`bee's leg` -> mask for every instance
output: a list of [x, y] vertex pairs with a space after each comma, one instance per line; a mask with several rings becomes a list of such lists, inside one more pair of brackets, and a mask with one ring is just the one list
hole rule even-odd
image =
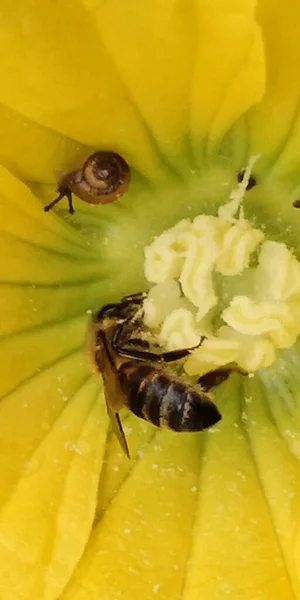
[[132, 359], [135, 359], [145, 361], [159, 362], [163, 362], [161, 355], [148, 351], [140, 349], [128, 347], [124, 345], [114, 345], [114, 349], [122, 356]]
[[[118, 353], [123, 354], [122, 350], [130, 352], [136, 348], [139, 344], [137, 343], [135, 346], [134, 341], [136, 339], [125, 334], [129, 332], [126, 331], [127, 326], [132, 322], [129, 318], [128, 320], [124, 319], [119, 322], [116, 326], [111, 339], [111, 344], [114, 350]], [[118, 312], [120, 313], [120, 309]], [[127, 356], [127, 354], [124, 355]]]
[[[148, 342], [141, 340], [137, 340], [135, 345], [135, 338], [130, 338], [122, 341], [122, 337], [124, 332], [124, 323], [120, 323], [115, 329], [114, 333], [112, 337], [111, 344], [113, 348], [116, 352], [122, 356], [134, 359], [142, 360], [146, 361], [153, 361], [157, 362], [160, 356], [155, 353], [149, 351], [149, 346]], [[140, 348], [145, 345], [146, 349]]]
[[225, 367], [213, 370], [203, 375], [198, 379], [198, 383], [200, 384], [203, 390], [208, 392], [212, 388], [217, 386], [227, 380], [232, 373], [237, 373], [244, 376], [248, 375], [246, 371], [243, 370], [236, 366], [230, 367]]
[[183, 358], [184, 358], [189, 355], [192, 351], [198, 348], [203, 342], [206, 338], [205, 336], [201, 336], [199, 344], [193, 347], [189, 348], [170, 351], [155, 355], [157, 356], [156, 360], [158, 359], [163, 362], [174, 362]]
[[[122, 333], [122, 325], [116, 328], [112, 341], [112, 344], [115, 350], [121, 355], [126, 357], [135, 359], [140, 360], [158, 362], [174, 362], [183, 358], [189, 355], [191, 351], [200, 346], [205, 338], [204, 336], [200, 338], [200, 341], [198, 345], [192, 348], [176, 350], [162, 353], [157, 353], [144, 350], [140, 348], [132, 347], [128, 347], [128, 345], [120, 343], [120, 337]], [[128, 344], [130, 341], [128, 339]]]

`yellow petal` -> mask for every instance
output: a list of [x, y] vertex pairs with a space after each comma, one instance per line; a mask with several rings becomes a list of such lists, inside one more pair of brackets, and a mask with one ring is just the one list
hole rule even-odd
[[[283, 560], [269, 505], [264, 496], [260, 474], [256, 468], [256, 461], [247, 432], [241, 419], [240, 407], [232, 402], [232, 386], [228, 385], [228, 392], [222, 392], [224, 420], [217, 433], [208, 435], [206, 450], [206, 460], [203, 466], [201, 478], [201, 496], [194, 528], [194, 542], [187, 574], [186, 597], [190, 600], [196, 600], [200, 594], [207, 598], [240, 597], [246, 600], [255, 598], [283, 600], [293, 597], [293, 590]], [[257, 436], [268, 420], [254, 422], [253, 426]], [[273, 456], [268, 445], [263, 451], [273, 465]], [[288, 471], [291, 463], [286, 464]]]
[[[16, 272], [18, 282], [29, 283], [33, 285], [38, 283], [51, 284], [58, 282], [94, 279], [99, 278], [101, 268], [90, 248], [88, 239], [75, 233], [65, 222], [43, 212], [40, 202], [23, 183], [19, 181], [1, 166], [0, 168], [1, 183], [3, 187], [0, 200], [0, 212], [2, 216], [0, 228], [1, 234], [0, 245], [2, 256], [8, 258], [1, 262], [0, 269], [2, 280], [16, 282]], [[47, 269], [43, 268], [46, 263]]]
[[155, 439], [157, 431], [149, 424], [141, 419], [137, 419], [132, 413], [128, 412], [124, 416], [124, 411], [122, 411], [120, 416], [130, 452], [130, 461], [125, 455], [116, 437], [111, 430], [108, 435], [105, 453], [103, 461], [98, 491], [98, 497], [96, 519], [98, 521], [113, 499], [139, 460], [142, 460], [148, 444]]
[[81, 155], [86, 156], [92, 152], [77, 142], [38, 124], [34, 120], [30, 120], [3, 105], [0, 105], [0, 138], [1, 142], [0, 149], [0, 163], [4, 165], [23, 180], [32, 181], [38, 181], [45, 184], [50, 183], [55, 183], [65, 168], [74, 163]]
[[111, 57], [102, 43], [93, 17], [80, 2], [76, 1], [71, 10], [67, 3], [56, 4], [48, 0], [43, 3], [19, 0], [14, 6], [14, 16], [9, 2], [5, 0], [2, 6], [0, 54], [2, 67], [2, 81], [0, 101], [27, 118], [90, 146], [98, 146], [118, 151], [145, 174], [158, 177], [160, 166], [144, 126], [141, 122]]
[[1, 595], [6, 598], [56, 598], [68, 580], [82, 552], [89, 534], [95, 509], [99, 471], [106, 437], [106, 419], [104, 413], [104, 404], [98, 402], [99, 384], [93, 380], [84, 385], [75, 395], [39, 446], [27, 460], [21, 473], [18, 482], [0, 513], [0, 585]]
[[0, 238], [3, 259], [0, 267], [1, 307], [5, 316], [1, 321], [0, 358], [1, 362], [0, 445], [0, 596], [13, 600], [18, 597], [28, 600], [44, 597], [50, 600], [57, 598], [69, 579], [88, 539], [96, 507], [99, 474], [106, 440], [107, 420], [103, 397], [99, 395], [100, 378], [91, 379], [86, 356], [83, 352], [87, 322], [87, 301], [96, 306], [103, 296], [99, 266], [86, 237], [76, 232], [64, 221], [43, 212], [41, 204], [25, 186], [1, 167]]
[[[235, 0], [216, 0], [212, 3], [205, 0], [197, 0], [195, 4], [196, 9], [197, 35], [197, 43], [191, 92], [191, 111], [190, 130], [195, 151], [199, 150], [199, 138], [208, 137], [206, 152], [210, 153], [222, 136], [240, 115], [262, 98], [265, 82], [264, 53], [260, 30], [255, 19], [256, 2], [249, 0], [238, 4]], [[201, 154], [197, 156], [200, 164]]]
[[250, 152], [261, 154], [261, 158], [257, 166], [259, 170], [265, 167], [271, 168], [274, 164], [276, 174], [290, 174], [298, 165], [299, 160], [298, 155], [299, 147], [300, 125], [298, 110], [300, 91], [299, 69], [300, 51], [298, 40], [300, 21], [300, 8], [297, 0], [289, 0], [286, 4], [280, 0], [258, 0], [257, 19], [262, 28], [266, 57], [266, 62], [268, 75], [265, 95], [261, 103], [251, 111], [248, 120], [248, 125], [251, 143]]
[[[272, 405], [278, 393], [271, 390], [267, 395], [265, 389], [261, 387], [256, 379], [246, 385], [247, 411], [244, 417], [249, 439], [249, 444], [257, 469], [258, 476], [261, 482], [262, 488], [286, 566], [296, 598], [300, 597], [299, 568], [299, 550], [300, 488], [300, 478], [299, 455], [295, 456], [285, 439], [278, 435], [277, 422], [270, 419], [270, 411], [272, 415]], [[298, 394], [293, 397], [298, 409]], [[294, 419], [294, 429], [298, 429]], [[279, 401], [284, 403], [284, 396]], [[264, 380], [267, 382], [268, 375]], [[263, 402], [265, 397], [267, 402]]]
[[91, 541], [75, 574], [62, 598], [66, 600], [96, 600], [100, 595], [103, 600], [121, 596], [125, 599], [140, 598], [152, 600], [156, 593], [163, 599], [174, 599], [179, 595], [189, 554], [189, 537], [193, 524], [193, 517], [197, 500], [198, 476], [201, 460], [201, 447], [199, 438], [194, 435], [185, 436], [159, 432], [149, 447], [144, 450], [139, 460], [134, 464], [125, 481], [103, 515], [92, 536]]
[[193, 3], [174, 0], [154, 0], [150, 3], [142, 3], [137, 0], [111, 0], [107, 2], [101, 1], [97, 3], [92, 0], [84, 0], [84, 5], [90, 9], [91, 15], [99, 30], [99, 36], [114, 64], [119, 77], [120, 87], [124, 87], [130, 100], [134, 106], [136, 116], [144, 126], [158, 152], [162, 151], [163, 155], [162, 160], [175, 161], [177, 170], [182, 171], [188, 159], [187, 148], [187, 135], [189, 128], [189, 111], [191, 79], [193, 70], [196, 30]]
[[[154, 598], [158, 593], [161, 599], [238, 596], [251, 600], [261, 597], [284, 600], [298, 593], [298, 464], [287, 442], [288, 432], [273, 444], [278, 467], [275, 471], [270, 447], [277, 431], [268, 424], [253, 403], [242, 420], [234, 401], [239, 391], [230, 383], [222, 405], [223, 423], [206, 437], [155, 433], [139, 424], [141, 436], [131, 442], [134, 461], [129, 464], [111, 439], [104, 455], [107, 421], [102, 397], [98, 395], [98, 381], [89, 381], [86, 359], [82, 352], [88, 309], [99, 306], [132, 282], [141, 283], [139, 256], [130, 262], [131, 276], [119, 268], [147, 241], [139, 224], [144, 220], [144, 194], [128, 197], [139, 206], [135, 222], [125, 209], [112, 207], [112, 226], [103, 225], [90, 237], [88, 205], [70, 222], [43, 213], [40, 204], [28, 190], [1, 170], [1, 246], [1, 307], [8, 316], [1, 325], [2, 401], [0, 405], [0, 596], [5, 600], [55, 600], [67, 584], [63, 599]], [[1, 6], [0, 43], [2, 73], [3, 137], [9, 134], [9, 118], [17, 140], [10, 140], [2, 159], [24, 177], [53, 182], [57, 169], [90, 146], [119, 150], [142, 174], [157, 180], [184, 172], [191, 159], [183, 160], [191, 142], [195, 162], [217, 149], [221, 138], [237, 117], [260, 99], [264, 88], [264, 61], [260, 32], [254, 17], [255, 3], [248, 0], [241, 5], [234, 0], [190, 3], [155, 0], [150, 9], [137, 1], [87, 0], [73, 4], [16, 0], [13, 13], [7, 0]], [[35, 150], [22, 164], [13, 157], [21, 125], [5, 109], [18, 112], [23, 124], [35, 120], [39, 124], [19, 148], [27, 153], [29, 140], [43, 147], [44, 127], [54, 129], [40, 164]], [[147, 221], [147, 234], [150, 238], [163, 225], [170, 225], [187, 202], [180, 188], [176, 194], [156, 196], [146, 205], [153, 209], [161, 202], [161, 222]], [[98, 479], [103, 458], [108, 461], [103, 467], [99, 486], [98, 524], [88, 542], [95, 510]], [[75, 139], [60, 147], [59, 133]], [[217, 177], [221, 197], [226, 191], [222, 175]], [[126, 249], [117, 239], [125, 229]], [[111, 258], [114, 268], [104, 265], [104, 258]], [[195, 207], [201, 194], [197, 188], [193, 202]], [[248, 389], [249, 395], [260, 392], [255, 387]], [[45, 162], [49, 152], [49, 180]]]
[[235, 119], [260, 99], [264, 88], [264, 60], [260, 32], [254, 18], [255, 3], [250, 0], [238, 7], [233, 1], [209, 3], [199, 0], [195, 5], [177, 0], [156, 0], [147, 8], [135, 0], [125, 3], [118, 0], [96, 3], [90, 0], [73, 3], [71, 12], [68, 4], [43, 3], [17, 0], [12, 17], [10, 2], [5, 0], [2, 7], [2, 31], [0, 49], [2, 60], [2, 81], [0, 102], [23, 116], [89, 146], [109, 147], [120, 152], [141, 172], [156, 179], [164, 177], [164, 171], [177, 175], [190, 166], [189, 151], [190, 138], [196, 148], [207, 134], [210, 139], [208, 149], [229, 129]]
[[201, 444], [201, 436], [159, 432], [129, 473], [108, 506], [93, 534], [84, 556], [63, 596], [63, 600], [85, 600], [108, 599], [119, 596], [124, 599], [136, 597], [151, 599], [157, 595], [165, 600], [181, 597], [191, 600], [201, 597], [220, 598], [230, 593], [233, 598], [274, 598], [281, 600], [292, 597], [292, 591], [270, 515], [255, 468], [247, 435], [240, 420], [239, 408], [231, 399], [239, 391], [231, 379], [226, 394], [222, 393], [224, 418], [221, 425], [205, 436], [204, 449]]
[[20, 385], [18, 381], [18, 373], [15, 369], [15, 377], [11, 384], [14, 388], [6, 396], [2, 396], [0, 408], [0, 467], [2, 484], [0, 490], [0, 502], [1, 506], [6, 502], [24, 468], [27, 461], [54, 424], [56, 420], [64, 409], [66, 404], [84, 383], [87, 377], [86, 365], [82, 362], [82, 352], [75, 352], [55, 362]]

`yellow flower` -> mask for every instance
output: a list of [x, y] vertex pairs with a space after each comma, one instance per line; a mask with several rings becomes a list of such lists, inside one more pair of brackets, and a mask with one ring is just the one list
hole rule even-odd
[[[84, 348], [89, 312], [126, 294], [144, 289], [143, 248], [157, 235], [183, 218], [212, 213], [228, 199], [239, 172], [253, 154], [261, 155], [254, 168], [257, 185], [246, 194], [245, 213], [253, 223], [264, 228], [269, 238], [286, 242], [299, 257], [300, 215], [292, 205], [299, 195], [300, 6], [296, 0], [193, 0], [86, 0], [71, 2], [64, 0], [2, 0], [0, 31], [1, 76], [0, 105], [1, 256], [0, 553], [0, 600], [68, 600], [197, 599], [290, 600], [300, 597], [300, 513], [299, 343], [281, 353], [277, 363], [245, 381], [235, 375], [218, 388], [216, 399], [224, 418], [211, 433], [185, 435], [159, 431], [130, 415], [123, 418], [133, 459], [124, 457], [109, 430], [100, 378], [91, 375]], [[93, 207], [75, 198], [75, 214], [69, 217], [64, 199], [51, 214], [41, 210], [54, 196], [59, 173], [100, 148], [119, 152], [131, 166], [132, 179], [128, 194], [112, 205]]]

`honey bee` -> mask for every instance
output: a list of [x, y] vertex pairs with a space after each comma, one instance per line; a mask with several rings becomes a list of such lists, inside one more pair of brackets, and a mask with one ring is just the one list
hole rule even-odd
[[[221, 418], [220, 412], [207, 393], [201, 389], [201, 385], [193, 385], [166, 368], [163, 364], [177, 361], [187, 356], [194, 348], [184, 349], [165, 352], [153, 352], [148, 342], [142, 339], [139, 333], [142, 329], [144, 292], [125, 297], [119, 302], [105, 305], [93, 315], [89, 330], [88, 343], [88, 350], [96, 370], [102, 374], [106, 405], [113, 429], [125, 453], [129, 457], [128, 446], [119, 415], [119, 410], [125, 406], [137, 416], [159, 427], [178, 432], [192, 432], [201, 431], [217, 423]], [[200, 345], [204, 338], [200, 338]]]

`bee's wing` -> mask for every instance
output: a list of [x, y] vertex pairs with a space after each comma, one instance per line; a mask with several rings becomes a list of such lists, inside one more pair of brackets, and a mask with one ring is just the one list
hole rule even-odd
[[123, 397], [123, 393], [120, 387], [117, 371], [113, 367], [110, 369], [105, 369], [102, 374], [104, 383], [104, 391], [107, 409], [113, 431], [126, 455], [129, 457], [129, 451], [125, 435], [122, 426], [119, 415], [117, 411], [121, 406], [124, 406]]
[[108, 350], [104, 334], [100, 336], [100, 343], [97, 347], [94, 363], [95, 363], [97, 368], [101, 373], [104, 385], [104, 392], [107, 409], [113, 431], [115, 434], [125, 454], [129, 457], [129, 450], [118, 412], [119, 409], [126, 404], [123, 392], [120, 385], [118, 373]]
[[112, 429], [118, 440], [123, 450], [129, 459], [130, 456], [128, 447], [125, 435], [122, 426], [120, 418], [118, 413], [113, 412], [109, 407], [108, 402], [107, 405], [107, 410], [110, 420], [112, 428]]

